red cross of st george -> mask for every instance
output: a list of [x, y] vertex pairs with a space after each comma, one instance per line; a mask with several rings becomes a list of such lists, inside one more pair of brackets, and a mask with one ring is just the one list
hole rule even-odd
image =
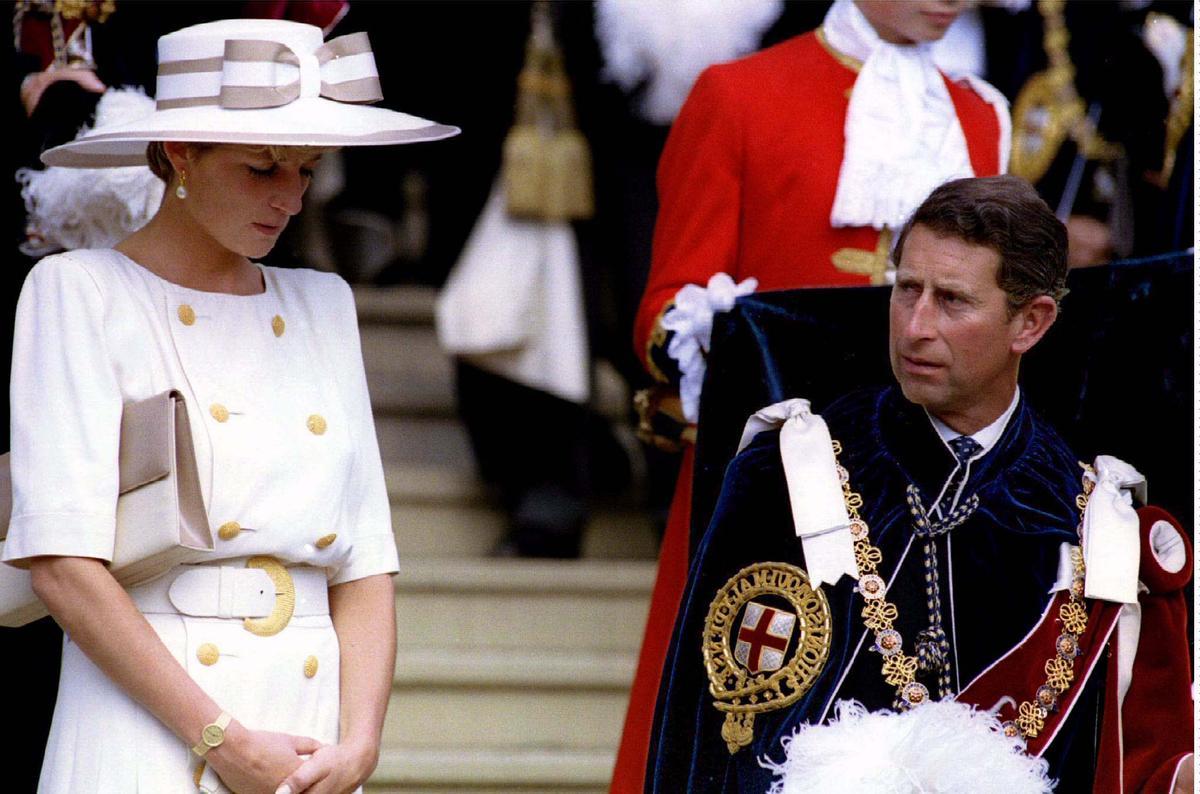
[[787, 647], [787, 640], [770, 634], [769, 628], [778, 610], [765, 607], [754, 626], [748, 627], [744, 622], [738, 633], [738, 640], [749, 643], [750, 650], [747, 662], [747, 666], [751, 673], [758, 673], [760, 668], [761, 654], [765, 647], [783, 652]]

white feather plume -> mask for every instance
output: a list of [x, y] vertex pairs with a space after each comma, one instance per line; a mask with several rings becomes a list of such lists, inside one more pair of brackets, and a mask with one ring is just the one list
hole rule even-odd
[[[165, 185], [145, 166], [90, 169], [50, 167], [43, 170], [21, 169], [16, 172], [31, 225], [46, 239], [46, 245], [68, 250], [111, 247], [144, 225], [156, 211], [162, 200]], [[132, 121], [153, 111], [155, 102], [137, 89], [109, 89], [98, 102], [95, 128]]]
[[700, 72], [709, 65], [733, 59], [756, 49], [763, 34], [783, 11], [783, 0], [599, 0], [596, 9], [596, 31], [605, 63], [604, 76], [629, 92], [645, 82], [639, 113], [653, 123], [668, 124], [674, 119]]
[[780, 763], [761, 761], [778, 776], [768, 794], [857, 794], [865, 791], [892, 794], [955, 794], [968, 791], [977, 794], [1050, 794], [1054, 784], [1047, 776], [1047, 762], [1024, 754], [1019, 740], [1005, 737], [995, 716], [954, 701], [931, 702], [907, 712], [870, 711], [855, 701], [838, 702], [833, 720], [822, 726], [804, 726], [782, 743], [787, 757]]

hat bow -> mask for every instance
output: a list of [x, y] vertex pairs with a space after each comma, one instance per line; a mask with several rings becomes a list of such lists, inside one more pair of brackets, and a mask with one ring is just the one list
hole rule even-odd
[[383, 98], [374, 56], [366, 33], [359, 32], [333, 39], [319, 46], [310, 55], [302, 55], [280, 41], [253, 39], [230, 39], [225, 41], [223, 56], [203, 59], [164, 61], [159, 68], [157, 110], [214, 105], [228, 109], [257, 109], [283, 106], [305, 96], [318, 96], [335, 101], [360, 104], [377, 102]]

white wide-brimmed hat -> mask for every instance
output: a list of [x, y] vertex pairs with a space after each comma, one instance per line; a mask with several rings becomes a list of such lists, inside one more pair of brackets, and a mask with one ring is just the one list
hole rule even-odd
[[96, 130], [41, 154], [43, 163], [53, 166], [95, 168], [145, 164], [145, 148], [150, 141], [176, 141], [262, 145], [344, 146], [400, 144], [443, 139], [460, 133], [460, 129], [395, 111], [368, 106], [383, 98], [373, 54], [366, 33], [351, 34], [324, 42], [320, 27], [283, 20], [231, 19], [191, 26], [160, 37], [155, 112], [133, 122]]

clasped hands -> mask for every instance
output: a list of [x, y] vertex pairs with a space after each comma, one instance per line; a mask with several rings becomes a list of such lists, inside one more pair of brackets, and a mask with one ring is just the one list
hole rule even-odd
[[249, 729], [234, 720], [226, 731], [225, 741], [207, 754], [206, 758], [225, 785], [237, 794], [347, 794], [363, 784], [378, 760], [378, 747], [372, 743], [347, 739], [337, 744], [327, 745], [308, 737]]

